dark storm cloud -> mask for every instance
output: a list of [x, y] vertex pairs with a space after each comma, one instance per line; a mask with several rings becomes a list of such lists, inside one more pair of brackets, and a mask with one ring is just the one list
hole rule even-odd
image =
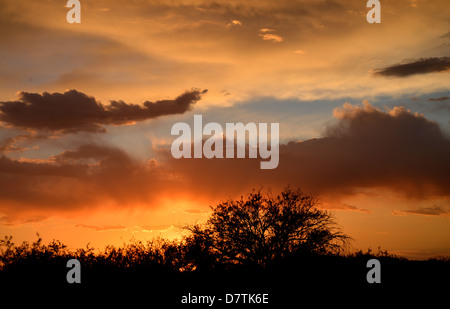
[[272, 171], [259, 170], [259, 160], [245, 159], [204, 159], [192, 160], [186, 159], [172, 160], [171, 164], [177, 172], [183, 174], [188, 180], [187, 185], [197, 192], [206, 192], [228, 194], [261, 186], [276, 188], [288, 184], [302, 187], [305, 191], [314, 192], [322, 196], [340, 196], [351, 195], [366, 189], [385, 188], [408, 198], [422, 199], [437, 196], [450, 196], [450, 141], [442, 132], [438, 124], [398, 106], [387, 112], [374, 108], [367, 101], [363, 107], [356, 107], [346, 103], [343, 108], [335, 110], [335, 115], [338, 119], [337, 123], [326, 130], [325, 137], [299, 142], [290, 142], [280, 146], [279, 166]]
[[199, 101], [206, 90], [202, 91], [195, 89], [184, 93], [172, 100], [160, 100], [155, 102], [145, 101], [143, 105], [129, 104], [122, 101], [111, 101], [109, 105], [105, 105], [99, 102], [94, 98], [76, 90], [71, 90], [64, 93], [51, 93], [45, 92], [41, 94], [37, 93], [20, 92], [17, 101], [0, 102], [0, 120], [15, 127], [27, 128], [48, 131], [77, 132], [81, 131], [96, 132], [105, 132], [103, 125], [119, 125], [134, 121], [141, 121], [167, 115], [181, 114], [191, 109], [192, 105]]
[[431, 58], [422, 58], [406, 63], [398, 64], [375, 70], [375, 75], [390, 77], [405, 77], [417, 74], [423, 74], [441, 72], [447, 72], [450, 68], [450, 57], [435, 57]]

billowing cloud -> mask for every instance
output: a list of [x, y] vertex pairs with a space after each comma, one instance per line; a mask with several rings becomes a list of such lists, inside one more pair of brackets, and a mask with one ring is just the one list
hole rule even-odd
[[292, 142], [280, 146], [279, 166], [272, 171], [259, 170], [259, 160], [245, 159], [218, 159], [206, 160], [173, 159], [171, 163], [175, 170], [184, 175], [188, 187], [197, 192], [209, 192], [224, 194], [246, 191], [250, 188], [262, 186], [275, 188], [288, 184], [301, 187], [310, 192], [314, 192], [324, 196], [339, 196], [352, 195], [363, 190], [381, 188], [394, 191], [404, 197], [422, 199], [440, 196], [450, 196], [450, 141], [445, 136], [438, 125], [419, 114], [415, 114], [401, 107], [386, 111], [379, 110], [366, 101], [362, 107], [348, 104], [335, 110], [334, 114], [338, 121], [335, 125], [329, 126], [324, 137], [300, 142]]
[[431, 58], [422, 58], [409, 62], [401, 64], [398, 64], [375, 70], [375, 75], [390, 77], [405, 77], [417, 74], [423, 74], [441, 72], [446, 72], [450, 70], [450, 57], [433, 57]]
[[135, 121], [141, 121], [167, 115], [181, 114], [191, 109], [191, 106], [201, 99], [201, 95], [207, 92], [195, 89], [186, 92], [172, 100], [159, 100], [155, 102], [145, 101], [142, 105], [130, 104], [120, 101], [112, 100], [108, 106], [99, 102], [94, 98], [76, 90], [72, 90], [61, 93], [51, 93], [45, 92], [41, 94], [37, 93], [19, 92], [17, 101], [0, 102], [0, 120], [10, 125], [17, 127], [48, 131], [77, 132], [81, 131], [96, 132], [105, 132], [104, 125], [119, 125]]
[[164, 194], [165, 189], [170, 188], [173, 181], [168, 177], [152, 163], [139, 162], [120, 149], [108, 146], [93, 144], [88, 144], [71, 151], [65, 151], [46, 160], [15, 160], [4, 156], [0, 157], [0, 212], [12, 217], [21, 212], [32, 211], [41, 215], [49, 212], [56, 213], [68, 212], [100, 205], [118, 205], [124, 207], [141, 203], [147, 203], [154, 206], [159, 194]]

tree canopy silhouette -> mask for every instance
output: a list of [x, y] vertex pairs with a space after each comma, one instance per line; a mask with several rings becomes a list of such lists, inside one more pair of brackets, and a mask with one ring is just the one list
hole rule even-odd
[[190, 249], [192, 257], [202, 257], [194, 263], [200, 266], [212, 262], [242, 264], [253, 264], [265, 266], [270, 262], [295, 254], [314, 253], [324, 254], [340, 252], [349, 239], [340, 229], [329, 212], [318, 208], [318, 199], [304, 193], [298, 189], [294, 190], [287, 188], [279, 195], [274, 197], [269, 194], [264, 195], [259, 191], [254, 191], [245, 198], [238, 200], [221, 203], [212, 208], [213, 212], [206, 224], [202, 225], [197, 224], [186, 227], [193, 233], [187, 239], [187, 244]]

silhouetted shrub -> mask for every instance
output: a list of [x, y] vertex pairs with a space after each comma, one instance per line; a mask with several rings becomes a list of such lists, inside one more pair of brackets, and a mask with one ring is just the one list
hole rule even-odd
[[330, 213], [317, 207], [319, 201], [312, 196], [304, 194], [299, 190], [292, 190], [288, 188], [275, 198], [268, 195], [264, 196], [259, 192], [252, 192], [246, 199], [224, 202], [212, 208], [213, 213], [205, 225], [194, 225], [186, 227], [192, 234], [186, 239], [188, 256], [192, 258], [198, 266], [214, 263], [245, 264], [251, 264], [265, 266], [274, 261], [285, 258], [290, 255], [309, 254], [335, 254], [341, 252], [349, 237], [343, 234], [333, 219]]

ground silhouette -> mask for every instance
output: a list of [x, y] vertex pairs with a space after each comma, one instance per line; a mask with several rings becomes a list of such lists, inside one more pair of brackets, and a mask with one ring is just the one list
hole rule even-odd
[[[370, 250], [348, 253], [344, 249], [350, 238], [343, 234], [329, 212], [319, 209], [316, 199], [297, 190], [286, 188], [279, 196], [264, 195], [257, 190], [238, 200], [224, 202], [212, 208], [212, 214], [206, 224], [186, 226], [190, 233], [181, 240], [171, 241], [159, 238], [148, 241], [133, 240], [120, 246], [108, 246], [101, 251], [88, 246], [71, 251], [57, 239], [45, 245], [39, 235], [36, 241], [29, 243], [15, 244], [12, 237], [6, 236], [0, 242], [0, 290], [4, 294], [19, 292], [23, 295], [48, 296], [69, 299], [74, 303], [96, 302], [104, 307], [108, 303], [115, 306], [120, 302], [142, 304], [159, 308], [181, 306], [181, 298], [185, 295], [213, 295], [224, 300], [227, 293], [268, 294], [269, 304], [264, 304], [266, 308], [280, 308], [296, 305], [314, 304], [327, 305], [354, 302], [358, 304], [390, 302], [403, 305], [422, 296], [429, 303], [442, 297], [448, 292], [450, 273], [450, 260], [446, 258], [436, 258], [425, 261], [414, 261], [390, 254], [380, 249], [375, 253]], [[367, 261], [374, 258], [381, 262], [381, 284], [371, 284], [366, 281]], [[66, 280], [67, 269], [66, 264], [69, 259], [77, 259], [81, 265], [81, 284], [69, 284]], [[214, 307], [236, 305], [215, 302]], [[244, 306], [262, 306], [263, 304], [246, 304]]]

